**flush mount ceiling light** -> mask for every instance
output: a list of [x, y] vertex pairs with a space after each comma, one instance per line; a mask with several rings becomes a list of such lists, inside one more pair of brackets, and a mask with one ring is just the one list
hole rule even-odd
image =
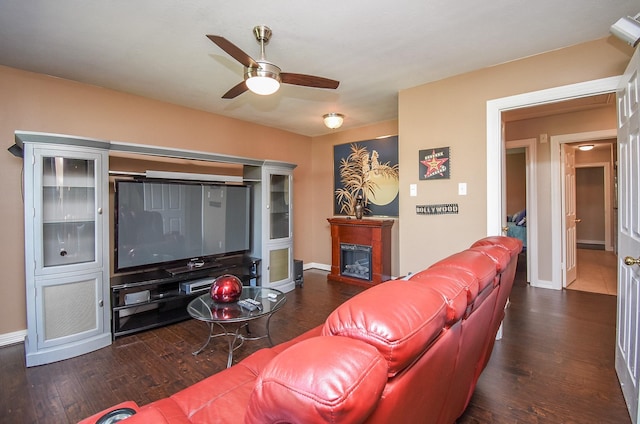
[[588, 145], [582, 145], [578, 147], [579, 150], [584, 151], [588, 151], [593, 149], [594, 147], [594, 145], [592, 144]]
[[638, 20], [640, 17], [640, 13], [632, 17], [629, 16], [621, 18], [614, 24], [610, 28], [610, 32], [618, 38], [626, 42], [633, 47], [636, 47], [640, 41], [640, 21]]
[[326, 127], [332, 129], [336, 129], [340, 127], [343, 123], [344, 119], [344, 115], [337, 113], [330, 113], [323, 115], [323, 117], [324, 123]]

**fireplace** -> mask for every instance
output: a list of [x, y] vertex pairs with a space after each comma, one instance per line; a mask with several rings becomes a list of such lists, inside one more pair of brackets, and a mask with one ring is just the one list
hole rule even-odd
[[365, 281], [371, 281], [372, 272], [371, 271], [371, 246], [367, 246], [348, 243], [340, 243], [341, 257], [341, 263], [340, 272], [342, 276], [361, 279]]
[[332, 257], [331, 270], [327, 278], [329, 280], [365, 286], [374, 285], [391, 278], [391, 230], [394, 220], [335, 218], [330, 218], [332, 246]]

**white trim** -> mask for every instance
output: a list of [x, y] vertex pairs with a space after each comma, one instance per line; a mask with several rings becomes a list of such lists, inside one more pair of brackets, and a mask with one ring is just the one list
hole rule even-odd
[[605, 246], [605, 240], [597, 240], [581, 239], [577, 239], [577, 243], [580, 244], [599, 245]]
[[[561, 289], [566, 286], [565, 276], [566, 258], [566, 247], [564, 244], [565, 227], [564, 212], [564, 203], [562, 198], [563, 170], [563, 164], [560, 159], [561, 151], [561, 145], [571, 143], [616, 138], [618, 133], [616, 129], [605, 130], [568, 134], [557, 135], [550, 137], [551, 159], [550, 163], [551, 171], [551, 205], [552, 251], [554, 253], [551, 259], [552, 267], [552, 279], [555, 283], [554, 285], [557, 289]], [[560, 251], [560, 255], [556, 254]]]
[[0, 335], [0, 347], [8, 346], [19, 343], [23, 343], [27, 334], [27, 330], [22, 330], [14, 332], [1, 334]]
[[324, 271], [331, 271], [331, 265], [318, 263], [311, 263], [307, 264], [304, 264], [303, 267], [304, 270], [311, 269], [316, 269]]
[[526, 228], [527, 238], [527, 252], [535, 252], [532, 254], [527, 254], [527, 281], [537, 287], [539, 262], [538, 247], [538, 213], [537, 209], [538, 202], [537, 195], [538, 191], [537, 184], [537, 138], [530, 138], [528, 139], [505, 141], [505, 149], [525, 147], [526, 169], [526, 192], [527, 224]]
[[[501, 183], [503, 171], [501, 162], [494, 159], [502, 157], [504, 146], [502, 132], [502, 112], [509, 110], [549, 103], [575, 98], [607, 93], [616, 92], [621, 76], [607, 78], [511, 96], [487, 101], [487, 150], [486, 154], [487, 170], [487, 235], [501, 235], [501, 218], [503, 207], [502, 202]], [[558, 264], [553, 262], [558, 260], [558, 247], [552, 243], [551, 256], [552, 260], [552, 274], [556, 274], [560, 271]], [[553, 277], [552, 288], [562, 289], [561, 281]]]

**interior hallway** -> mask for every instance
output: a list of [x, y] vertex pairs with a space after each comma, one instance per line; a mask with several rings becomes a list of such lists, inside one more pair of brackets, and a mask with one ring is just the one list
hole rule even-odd
[[577, 248], [577, 279], [566, 288], [568, 289], [617, 296], [617, 256], [611, 251]]

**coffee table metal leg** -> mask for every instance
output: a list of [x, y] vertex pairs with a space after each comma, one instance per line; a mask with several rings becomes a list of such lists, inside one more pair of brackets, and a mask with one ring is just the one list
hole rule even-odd
[[274, 314], [269, 314], [266, 321], [266, 333], [270, 346], [273, 346], [273, 342], [271, 338], [270, 331], [270, 320], [273, 315]]
[[209, 328], [208, 337], [204, 344], [203, 344], [201, 348], [191, 353], [195, 356], [196, 356], [204, 350], [208, 345], [209, 344], [212, 337], [213, 327], [213, 323], [208, 323]]

